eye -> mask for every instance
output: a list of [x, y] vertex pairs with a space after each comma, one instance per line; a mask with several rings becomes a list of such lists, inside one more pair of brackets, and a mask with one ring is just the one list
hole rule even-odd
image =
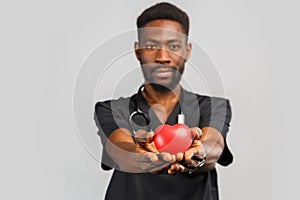
[[151, 50], [157, 49], [157, 45], [151, 44], [149, 44], [145, 46], [146, 49]]
[[175, 51], [180, 49], [180, 45], [170, 45], [169, 48], [171, 51]]

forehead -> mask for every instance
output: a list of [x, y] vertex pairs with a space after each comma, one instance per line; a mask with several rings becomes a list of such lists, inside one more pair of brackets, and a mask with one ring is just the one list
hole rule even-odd
[[143, 41], [149, 39], [154, 39], [159, 41], [164, 40], [185, 40], [187, 36], [184, 33], [184, 31], [180, 23], [176, 21], [168, 20], [156, 20], [149, 22], [142, 28], [140, 28], [139, 33], [139, 39]]

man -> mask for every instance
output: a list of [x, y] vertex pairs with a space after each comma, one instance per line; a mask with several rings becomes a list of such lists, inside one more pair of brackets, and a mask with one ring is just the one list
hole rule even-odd
[[[187, 199], [218, 200], [218, 193], [217, 176], [215, 167], [216, 163], [227, 165], [232, 162], [232, 155], [228, 149], [225, 140], [231, 117], [231, 109], [227, 99], [199, 95], [184, 90], [179, 83], [184, 70], [185, 63], [188, 59], [192, 48], [188, 42], [189, 22], [188, 16], [180, 9], [169, 3], [159, 3], [145, 10], [137, 19], [138, 35], [138, 40], [135, 44], [135, 54], [141, 66], [145, 81], [138, 93], [130, 97], [97, 103], [95, 109], [95, 118], [103, 145], [102, 169], [115, 169], [106, 194], [106, 200], [118, 200], [173, 199]], [[158, 152], [153, 141], [154, 135], [153, 131], [161, 124], [176, 124], [178, 114], [185, 115], [185, 123], [190, 129], [193, 136], [192, 145], [184, 152], [179, 152], [174, 155], [166, 152]]]

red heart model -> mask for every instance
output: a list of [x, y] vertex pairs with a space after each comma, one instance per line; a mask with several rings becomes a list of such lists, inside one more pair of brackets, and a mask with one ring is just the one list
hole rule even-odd
[[158, 127], [155, 131], [154, 139], [154, 143], [156, 147], [159, 152], [167, 152], [173, 154], [179, 153], [180, 152], [184, 152], [191, 146], [192, 142], [192, 134], [190, 130], [187, 125], [181, 124], [176, 124], [172, 126], [165, 124], [163, 124]]

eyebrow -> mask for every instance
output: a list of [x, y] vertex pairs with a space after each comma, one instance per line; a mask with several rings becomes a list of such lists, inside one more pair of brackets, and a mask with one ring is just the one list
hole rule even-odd
[[167, 43], [180, 42], [182, 42], [182, 40], [176, 39], [170, 39], [172, 40], [168, 40]]
[[148, 39], [147, 39], [143, 42], [148, 42], [159, 43], [159, 41], [155, 39], [150, 38]]
[[[143, 42], [151, 42], [156, 43], [160, 43], [158, 40], [151, 38], [147, 39]], [[167, 43], [182, 42], [181, 40], [177, 39], [170, 39], [172, 40], [167, 40], [166, 44]]]

